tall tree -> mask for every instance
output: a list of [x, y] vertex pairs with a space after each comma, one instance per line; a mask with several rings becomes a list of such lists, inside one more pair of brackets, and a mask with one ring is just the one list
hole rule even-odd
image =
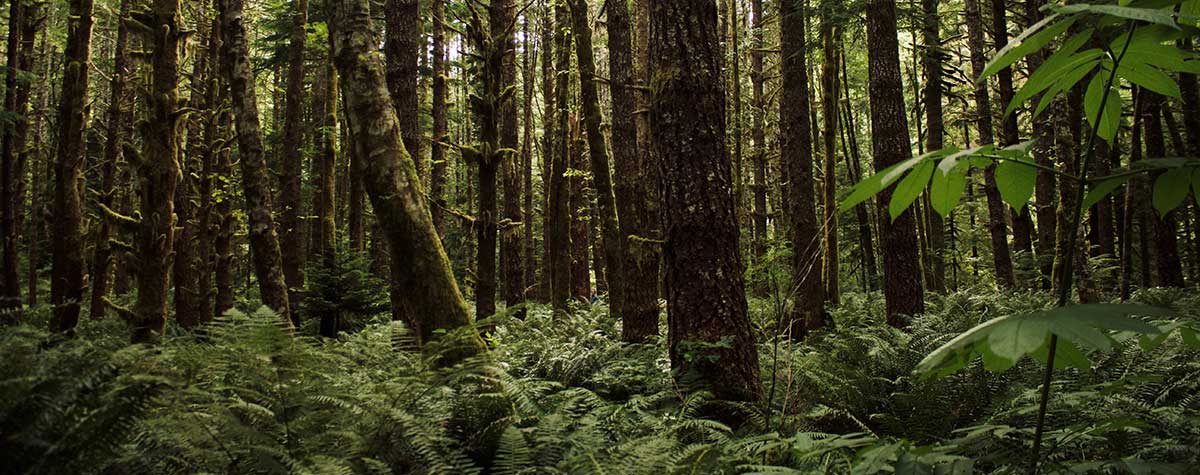
[[523, 135], [521, 142], [521, 154], [520, 171], [522, 175], [523, 211], [523, 240], [521, 248], [523, 258], [522, 282], [525, 287], [522, 292], [524, 298], [529, 298], [525, 293], [536, 281], [536, 261], [534, 239], [534, 218], [536, 214], [533, 203], [534, 194], [533, 187], [533, 101], [535, 77], [533, 59], [536, 55], [535, 48], [530, 40], [532, 33], [529, 25], [530, 13], [523, 16], [523, 52], [522, 57], [523, 115], [522, 119]]
[[569, 32], [570, 18], [567, 8], [559, 1], [554, 6], [554, 98], [553, 103], [556, 109], [553, 128], [554, 136], [548, 185], [549, 223], [550, 228], [549, 239], [546, 245], [549, 249], [549, 267], [550, 299], [555, 308], [565, 309], [571, 293], [570, 270], [571, 266], [569, 229], [570, 213], [568, 200], [569, 194], [567, 179], [569, 140], [568, 122], [569, 116], [569, 79], [571, 36]]
[[142, 126], [144, 145], [140, 155], [130, 148], [126, 158], [132, 160], [138, 175], [138, 194], [141, 216], [136, 228], [133, 247], [136, 253], [134, 272], [138, 294], [131, 315], [134, 326], [132, 337], [134, 343], [156, 342], [163, 334], [166, 319], [169, 277], [175, 234], [174, 198], [180, 172], [177, 124], [183, 117], [179, 112], [178, 89], [178, 46], [184, 34], [179, 15], [179, 0], [154, 0], [150, 10], [139, 15], [140, 21], [150, 27], [145, 32], [144, 44], [152, 45], [151, 80], [141, 100], [145, 103], [148, 117]]
[[608, 287], [610, 304], [619, 311], [624, 305], [623, 286], [618, 284], [624, 281], [624, 260], [618, 223], [616, 201], [614, 195], [606, 141], [601, 131], [602, 115], [596, 83], [597, 79], [592, 44], [592, 30], [589, 22], [587, 0], [569, 0], [578, 62], [583, 122], [586, 129], [593, 188], [595, 193], [605, 268], [604, 274], [608, 282], [617, 284]]
[[[922, 64], [925, 75], [925, 85], [923, 97], [925, 117], [925, 147], [927, 151], [941, 150], [944, 146], [943, 91], [943, 60], [944, 56], [940, 34], [940, 20], [937, 0], [922, 0], [922, 15], [921, 29], [923, 48], [921, 55]], [[932, 206], [923, 206], [928, 224], [928, 236], [930, 255], [926, 257], [931, 261], [930, 290], [937, 291], [945, 290], [945, 247], [944, 224], [941, 216], [932, 210]]]
[[[471, 317], [452, 274], [449, 262], [433, 224], [418, 180], [415, 164], [403, 144], [398, 120], [385, 82], [383, 60], [373, 52], [377, 43], [371, 24], [369, 0], [348, 0], [331, 4], [330, 21], [334, 62], [342, 77], [340, 81], [352, 143], [362, 156], [373, 158], [358, 163], [365, 187], [390, 248], [392, 260], [410, 271], [401, 274], [400, 286], [406, 290], [406, 301], [418, 320], [417, 331], [422, 343], [429, 342], [438, 330], [448, 330], [471, 324]], [[472, 353], [482, 348], [482, 341], [474, 339], [458, 355]]]
[[[1033, 229], [1033, 223], [1027, 209], [1023, 207], [1021, 210], [1012, 209], [1013, 247], [1018, 251], [1032, 253]], [[990, 0], [992, 25], [991, 32], [996, 51], [1002, 51], [1008, 44], [1008, 34], [1006, 14], [1006, 0]], [[1020, 142], [1017, 112], [1005, 115], [1001, 123], [999, 146], [1009, 146]], [[996, 74], [1000, 102], [1005, 108], [1012, 101], [1014, 94], [1012, 67], [1005, 67]]]
[[262, 302], [278, 313], [284, 321], [293, 324], [285, 280], [282, 269], [282, 259], [273, 216], [267, 166], [265, 161], [253, 72], [249, 59], [249, 51], [244, 14], [244, 0], [219, 0], [222, 38], [223, 71], [229, 86], [240, 157], [246, 214], [249, 220], [249, 241]]
[[[989, 216], [988, 230], [990, 235], [993, 259], [997, 281], [1002, 288], [1012, 288], [1016, 285], [1010, 249], [1008, 242], [1006, 206], [1003, 202], [996, 186], [995, 165], [990, 165], [984, 172], [985, 186], [984, 186]], [[982, 18], [977, 0], [965, 0], [966, 9], [965, 13], [968, 30], [968, 38], [973, 76], [977, 77], [983, 72], [986, 62], [983, 39]], [[986, 81], [975, 83], [974, 99], [976, 108], [975, 115], [980, 144], [989, 144], [994, 142], [994, 131], [992, 121], [992, 110]]]
[[[1056, 215], [1055, 190], [1057, 186], [1057, 176], [1047, 171], [1038, 171], [1035, 187], [1035, 211], [1037, 222], [1037, 259], [1043, 287], [1048, 290], [1052, 273], [1057, 220]], [[1048, 114], [1044, 113], [1032, 118], [1034, 135], [1037, 141], [1033, 148], [1033, 155], [1036, 162], [1046, 168], [1053, 167], [1052, 152], [1054, 144], [1053, 127]], [[1041, 20], [1042, 14], [1040, 7], [1044, 4], [1044, 0], [1026, 0], [1025, 15], [1027, 23], [1031, 25]], [[1042, 51], [1034, 51], [1026, 59], [1029, 71], [1034, 71], [1041, 66], [1045, 56]], [[1035, 101], [1041, 101], [1039, 96]]]
[[[838, 125], [840, 114], [839, 101], [840, 89], [837, 41], [842, 32], [834, 17], [837, 4], [829, 0], [824, 0], [821, 4], [820, 36], [822, 44], [821, 86], [822, 100], [822, 139], [823, 179], [822, 186], [823, 220], [819, 225], [823, 235], [823, 269], [824, 299], [836, 303], [840, 302], [839, 271], [840, 250], [838, 240], [838, 217], [836, 199], [837, 174], [836, 176]], [[807, 170], [795, 170], [789, 175], [794, 186], [797, 181], [811, 179], [796, 173], [805, 173]], [[791, 200], [806, 199], [803, 195], [793, 195]], [[781, 118], [782, 123], [787, 123], [787, 118]], [[813, 307], [813, 311], [824, 309]], [[798, 51], [805, 51], [802, 45]]]
[[768, 217], [767, 204], [767, 164], [764, 125], [765, 108], [763, 66], [764, 40], [764, 32], [766, 25], [764, 21], [763, 0], [751, 0], [752, 25], [751, 38], [751, 71], [750, 75], [752, 88], [751, 119], [751, 138], [752, 142], [751, 155], [753, 170], [753, 249], [755, 256], [762, 256], [765, 250]]
[[[873, 13], [867, 17], [868, 63], [873, 157], [876, 170], [880, 170], [911, 157], [899, 61], [895, 2], [891, 0], [868, 0], [867, 9]], [[891, 220], [884, 213], [880, 213], [879, 224], [884, 264], [884, 289], [888, 324], [902, 328], [908, 324], [900, 316], [924, 313], [923, 291], [920, 276], [914, 211], [910, 209]], [[890, 188], [878, 194], [877, 202], [881, 209], [886, 209], [892, 194]]]
[[616, 311], [622, 320], [622, 337], [625, 341], [636, 342], [646, 341], [658, 333], [658, 266], [657, 251], [644, 240], [651, 235], [651, 222], [655, 220], [650, 203], [655, 197], [648, 169], [653, 165], [645, 161], [638, 144], [638, 106], [635, 94], [635, 79], [632, 32], [627, 2], [615, 1], [607, 4], [610, 83], [612, 102], [612, 132], [611, 137], [614, 166], [614, 186], [619, 224], [619, 239], [624, 259], [622, 280], [615, 280], [610, 277], [610, 286], [623, 286], [621, 306]]
[[[4, 125], [0, 154], [0, 238], [3, 250], [2, 263], [3, 270], [0, 274], [0, 309], [19, 309], [21, 305], [20, 284], [18, 273], [17, 245], [19, 238], [17, 222], [17, 154], [21, 144], [17, 144], [17, 124]], [[12, 118], [24, 115], [23, 105], [19, 107], [17, 97], [17, 78], [19, 71], [22, 17], [25, 9], [22, 1], [10, 1], [8, 30], [6, 50], [6, 63], [4, 109]]]
[[521, 158], [518, 154], [519, 140], [518, 117], [515, 91], [517, 86], [515, 35], [516, 11], [515, 0], [492, 0], [490, 28], [492, 36], [502, 55], [500, 82], [501, 92], [510, 88], [513, 92], [502, 94], [498, 110], [500, 117], [500, 136], [499, 145], [502, 151], [500, 159], [500, 170], [503, 193], [502, 215], [504, 224], [502, 230], [500, 248], [500, 264], [503, 281], [502, 296], [507, 306], [512, 307], [523, 302], [525, 285], [523, 273], [522, 230], [527, 226], [522, 208], [522, 185]]
[[299, 290], [304, 286], [304, 267], [305, 245], [302, 216], [304, 212], [301, 202], [301, 175], [304, 158], [303, 110], [305, 101], [305, 55], [307, 35], [308, 0], [296, 0], [291, 15], [288, 34], [286, 88], [283, 121], [283, 139], [280, 157], [279, 214], [279, 241], [281, 249], [284, 275], [292, 304], [296, 303]]
[[[419, 177], [421, 170], [421, 136], [419, 116], [418, 75], [418, 59], [420, 47], [420, 24], [419, 5], [417, 0], [387, 0], [384, 9], [386, 35], [384, 49], [386, 60], [386, 78], [393, 105], [399, 121], [404, 144], [416, 164]], [[391, 275], [389, 282], [389, 295], [393, 320], [412, 321], [403, 298], [405, 290], [398, 287], [399, 273], [410, 272], [401, 263], [391, 262], [388, 268]]]
[[85, 131], [88, 112], [88, 78], [93, 20], [93, 0], [70, 0], [70, 16], [67, 22], [67, 42], [57, 127], [60, 132], [55, 167], [54, 210], [51, 289], [51, 303], [54, 309], [50, 327], [53, 331], [72, 333], [78, 321], [83, 293], [83, 280], [84, 274], [82, 229], [83, 225], [82, 203], [79, 188], [85, 149]]
[[[122, 146], [126, 133], [125, 126], [132, 112], [131, 98], [126, 92], [126, 84], [130, 70], [128, 51], [129, 27], [125, 21], [119, 22], [114, 48], [114, 68], [110, 83], [110, 100], [106, 126], [107, 132], [102, 165], [102, 176], [98, 197], [99, 204], [105, 207], [114, 206], [117, 161], [121, 158]], [[108, 220], [100, 220], [90, 274], [92, 283], [91, 287], [90, 314], [91, 318], [98, 319], [104, 315], [106, 303], [104, 299], [108, 294], [112, 264], [112, 248], [109, 242], [112, 230]], [[119, 18], [126, 18], [130, 15], [132, 0], [121, 0]]]
[[[656, 94], [650, 109], [652, 135], [656, 161], [663, 178], [664, 202], [664, 267], [666, 271], [669, 349], [672, 366], [682, 374], [694, 372], [722, 399], [756, 401], [762, 397], [757, 355], [749, 318], [742, 275], [745, 268], [738, 247], [739, 231], [734, 209], [729, 156], [725, 149], [724, 87], [721, 76], [715, 2], [702, 0], [663, 0], [651, 3], [650, 69], [656, 71], [652, 87]], [[689, 353], [700, 357], [684, 358]]]
[[[787, 192], [791, 227], [789, 235], [793, 251], [792, 266], [794, 294], [793, 312], [789, 316], [790, 334], [802, 338], [807, 331], [822, 327], [826, 286], [822, 279], [819, 239], [821, 229], [817, 221], [816, 198], [814, 194], [812, 126], [810, 116], [809, 89], [806, 60], [805, 3], [801, 0], [787, 0], [780, 4], [780, 43], [783, 81], [780, 102], [780, 123], [781, 161], [789, 180]], [[826, 69], [822, 75], [827, 88], [830, 80], [836, 84], [836, 74]], [[825, 161], [828, 165], [836, 160], [827, 146]], [[826, 89], [825, 95], [832, 94], [836, 105], [836, 90]], [[827, 169], [826, 186], [831, 187], [833, 183]], [[836, 263], [832, 268], [834, 273], [826, 277], [836, 280]], [[822, 21], [822, 33], [825, 37], [826, 20]], [[828, 260], [837, 260], [835, 256], [826, 256]], [[827, 144], [833, 135], [826, 134]], [[826, 201], [827, 210], [833, 201]], [[832, 60], [826, 56], [826, 65]]]
[[445, 9], [444, 0], [432, 0], [432, 102], [431, 109], [433, 126], [430, 155], [431, 161], [430, 170], [429, 191], [432, 220], [439, 236], [444, 235], [443, 208], [447, 205], [444, 198], [445, 176], [447, 167], [444, 144], [447, 140], [448, 128], [446, 113], [447, 105], [447, 95], [445, 55]]
[[[1172, 211], [1162, 216], [1153, 210], [1148, 218], [1150, 222], [1153, 242], [1153, 261], [1157, 284], [1166, 287], [1184, 287], [1184, 280], [1177, 240], [1177, 230], [1176, 213]], [[1164, 96], [1147, 90], [1142, 90], [1141, 94], [1145, 102], [1145, 114], [1143, 122], [1147, 158], [1161, 158], [1167, 156], [1162, 119]]]
[[[208, 56], [203, 51], [212, 46], [208, 30], [210, 26], [203, 15], [196, 22], [195, 35], [198, 39], [194, 57], [191, 78], [191, 92], [188, 103], [193, 112], [187, 116], [186, 154], [178, 155], [179, 176], [174, 201], [174, 208], [177, 224], [173, 250], [173, 267], [172, 274], [176, 319], [182, 327], [189, 329], [201, 324], [203, 303], [200, 282], [201, 268], [196, 243], [202, 239], [198, 221], [203, 210], [198, 207], [203, 156], [210, 144], [203, 143], [203, 118], [200, 112], [205, 106], [205, 97], [203, 85], [206, 81]], [[203, 10], [207, 11], [208, 3], [202, 3]]]

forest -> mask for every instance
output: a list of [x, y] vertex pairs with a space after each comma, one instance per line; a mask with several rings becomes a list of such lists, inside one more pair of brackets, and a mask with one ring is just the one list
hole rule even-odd
[[3, 96], [0, 133], [0, 474], [975, 474], [1187, 474], [1200, 472], [1200, 4], [1198, 0], [361, 0], [9, 0], [0, 4]]

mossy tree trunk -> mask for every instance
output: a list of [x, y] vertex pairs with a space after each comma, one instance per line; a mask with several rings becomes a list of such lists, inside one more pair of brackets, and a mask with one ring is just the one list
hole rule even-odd
[[[362, 156], [372, 158], [357, 164], [373, 208], [390, 247], [392, 262], [410, 271], [399, 275], [413, 314], [418, 318], [417, 332], [423, 344], [429, 342], [438, 330], [449, 330], [471, 324], [471, 317], [452, 274], [450, 264], [433, 224], [418, 179], [415, 164], [402, 142], [400, 126], [385, 83], [383, 59], [374, 52], [377, 41], [373, 32], [368, 0], [348, 0], [331, 4], [330, 21], [334, 61], [341, 76], [341, 86], [352, 143]], [[482, 341], [473, 338], [470, 344], [454, 354], [458, 356], [482, 350]]]

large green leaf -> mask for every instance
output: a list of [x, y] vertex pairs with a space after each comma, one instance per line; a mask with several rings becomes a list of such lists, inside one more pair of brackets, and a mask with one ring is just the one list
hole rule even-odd
[[990, 60], [977, 80], [983, 80], [1031, 53], [1039, 50], [1052, 40], [1065, 31], [1075, 22], [1076, 17], [1070, 17], [1060, 22], [1060, 14], [1052, 14], [1031, 26], [1007, 44]]
[[1166, 10], [1147, 8], [1141, 8], [1113, 5], [1079, 4], [1074, 4], [1055, 8], [1059, 13], [1094, 13], [1147, 22], [1178, 28], [1174, 20], [1172, 12]]
[[922, 162], [898, 184], [889, 204], [889, 215], [893, 221], [911, 205], [922, 192], [929, 183], [934, 167], [934, 163], [931, 159]]
[[[948, 158], [943, 160], [933, 174], [930, 190], [930, 202], [935, 211], [943, 217], [947, 217], [960, 200], [966, 186], [966, 176], [970, 168], [969, 163], [955, 159]], [[944, 170], [943, 164], [951, 163], [949, 170]]]
[[1003, 200], [1019, 212], [1025, 206], [1033, 195], [1036, 182], [1037, 170], [1029, 165], [1013, 160], [1003, 160], [997, 166], [995, 172], [996, 184]]
[[1165, 215], [1180, 205], [1187, 197], [1192, 180], [1192, 170], [1187, 168], [1175, 168], [1169, 169], [1158, 176], [1153, 185], [1152, 202], [1155, 209], [1160, 215]]
[[1138, 61], [1137, 57], [1127, 57], [1118, 65], [1118, 75], [1134, 84], [1141, 86], [1149, 90], [1168, 97], [1180, 98], [1181, 91], [1176, 82], [1169, 76], [1158, 69], [1143, 62]]
[[1089, 209], [1126, 182], [1132, 177], [1126, 176], [1106, 180], [1090, 185], [1085, 196], [1083, 203], [1083, 209]]
[[[1089, 124], [1097, 128], [1097, 135], [1111, 143], [1118, 131], [1121, 118], [1121, 98], [1115, 84], [1108, 88], [1108, 74], [1096, 74], [1091, 80], [1084, 96], [1084, 111]], [[1100, 112], [1103, 106], [1103, 113]]]
[[1040, 116], [1044, 109], [1052, 103], [1059, 95], [1063, 91], [1071, 88], [1094, 70], [1099, 61], [1094, 61], [1080, 65], [1074, 69], [1061, 75], [1057, 81], [1048, 89], [1043, 94], [1033, 114], [1035, 117]]
[[[1173, 312], [1162, 308], [1132, 304], [1086, 304], [1060, 307], [1024, 314], [1004, 316], [983, 323], [961, 334], [932, 352], [918, 364], [914, 371], [924, 377], [942, 376], [953, 372], [967, 365], [977, 357], [982, 357], [988, 370], [1004, 370], [1026, 355], [1038, 356], [1039, 352], [1045, 353], [1045, 343], [1053, 333], [1062, 341], [1097, 350], [1106, 351], [1112, 349], [1111, 338], [1102, 331], [1127, 331], [1142, 334], [1156, 335], [1161, 332], [1160, 328], [1131, 315], [1168, 316]], [[1077, 349], [1071, 355], [1072, 348], [1067, 348], [1063, 363], [1079, 367], [1087, 367], [1081, 360], [1086, 360]]]
[[1086, 65], [1095, 66], [1104, 54], [1100, 49], [1091, 49], [1076, 53], [1090, 39], [1092, 34], [1090, 30], [1076, 34], [1066, 41], [1035, 70], [1006, 107], [1006, 115], [1035, 96], [1058, 82], [1064, 74]]

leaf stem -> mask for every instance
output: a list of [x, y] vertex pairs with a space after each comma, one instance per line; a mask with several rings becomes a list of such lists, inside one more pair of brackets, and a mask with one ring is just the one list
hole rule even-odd
[[[1073, 218], [1070, 224], [1070, 231], [1066, 242], [1067, 248], [1064, 252], [1063, 270], [1060, 276], [1061, 283], [1056, 307], [1063, 307], [1068, 304], [1074, 283], [1074, 269], [1073, 262], [1079, 237], [1079, 230], [1081, 225], [1082, 203], [1085, 196], [1085, 188], [1082, 184], [1075, 189], [1076, 199], [1071, 205]], [[1057, 335], [1052, 334], [1049, 343], [1045, 372], [1043, 378], [1039, 401], [1031, 461], [1030, 473], [1036, 475], [1039, 469], [1041, 441], [1044, 435], [1045, 421], [1053, 373], [1057, 341]], [[1095, 154], [1095, 144], [1099, 129], [1099, 124], [1105, 109], [1105, 104], [1111, 94], [1108, 93], [1116, 79], [1116, 72], [1132, 41], [1132, 37], [1137, 27], [1137, 22], [1130, 21], [1127, 36], [1121, 52], [1114, 59], [1113, 67], [1106, 82], [1106, 86], [1099, 105], [1097, 116], [1092, 124], [1079, 172], [1079, 180], [1086, 183], [1089, 165]], [[1105, 49], [1111, 57], [1113, 51]]]

